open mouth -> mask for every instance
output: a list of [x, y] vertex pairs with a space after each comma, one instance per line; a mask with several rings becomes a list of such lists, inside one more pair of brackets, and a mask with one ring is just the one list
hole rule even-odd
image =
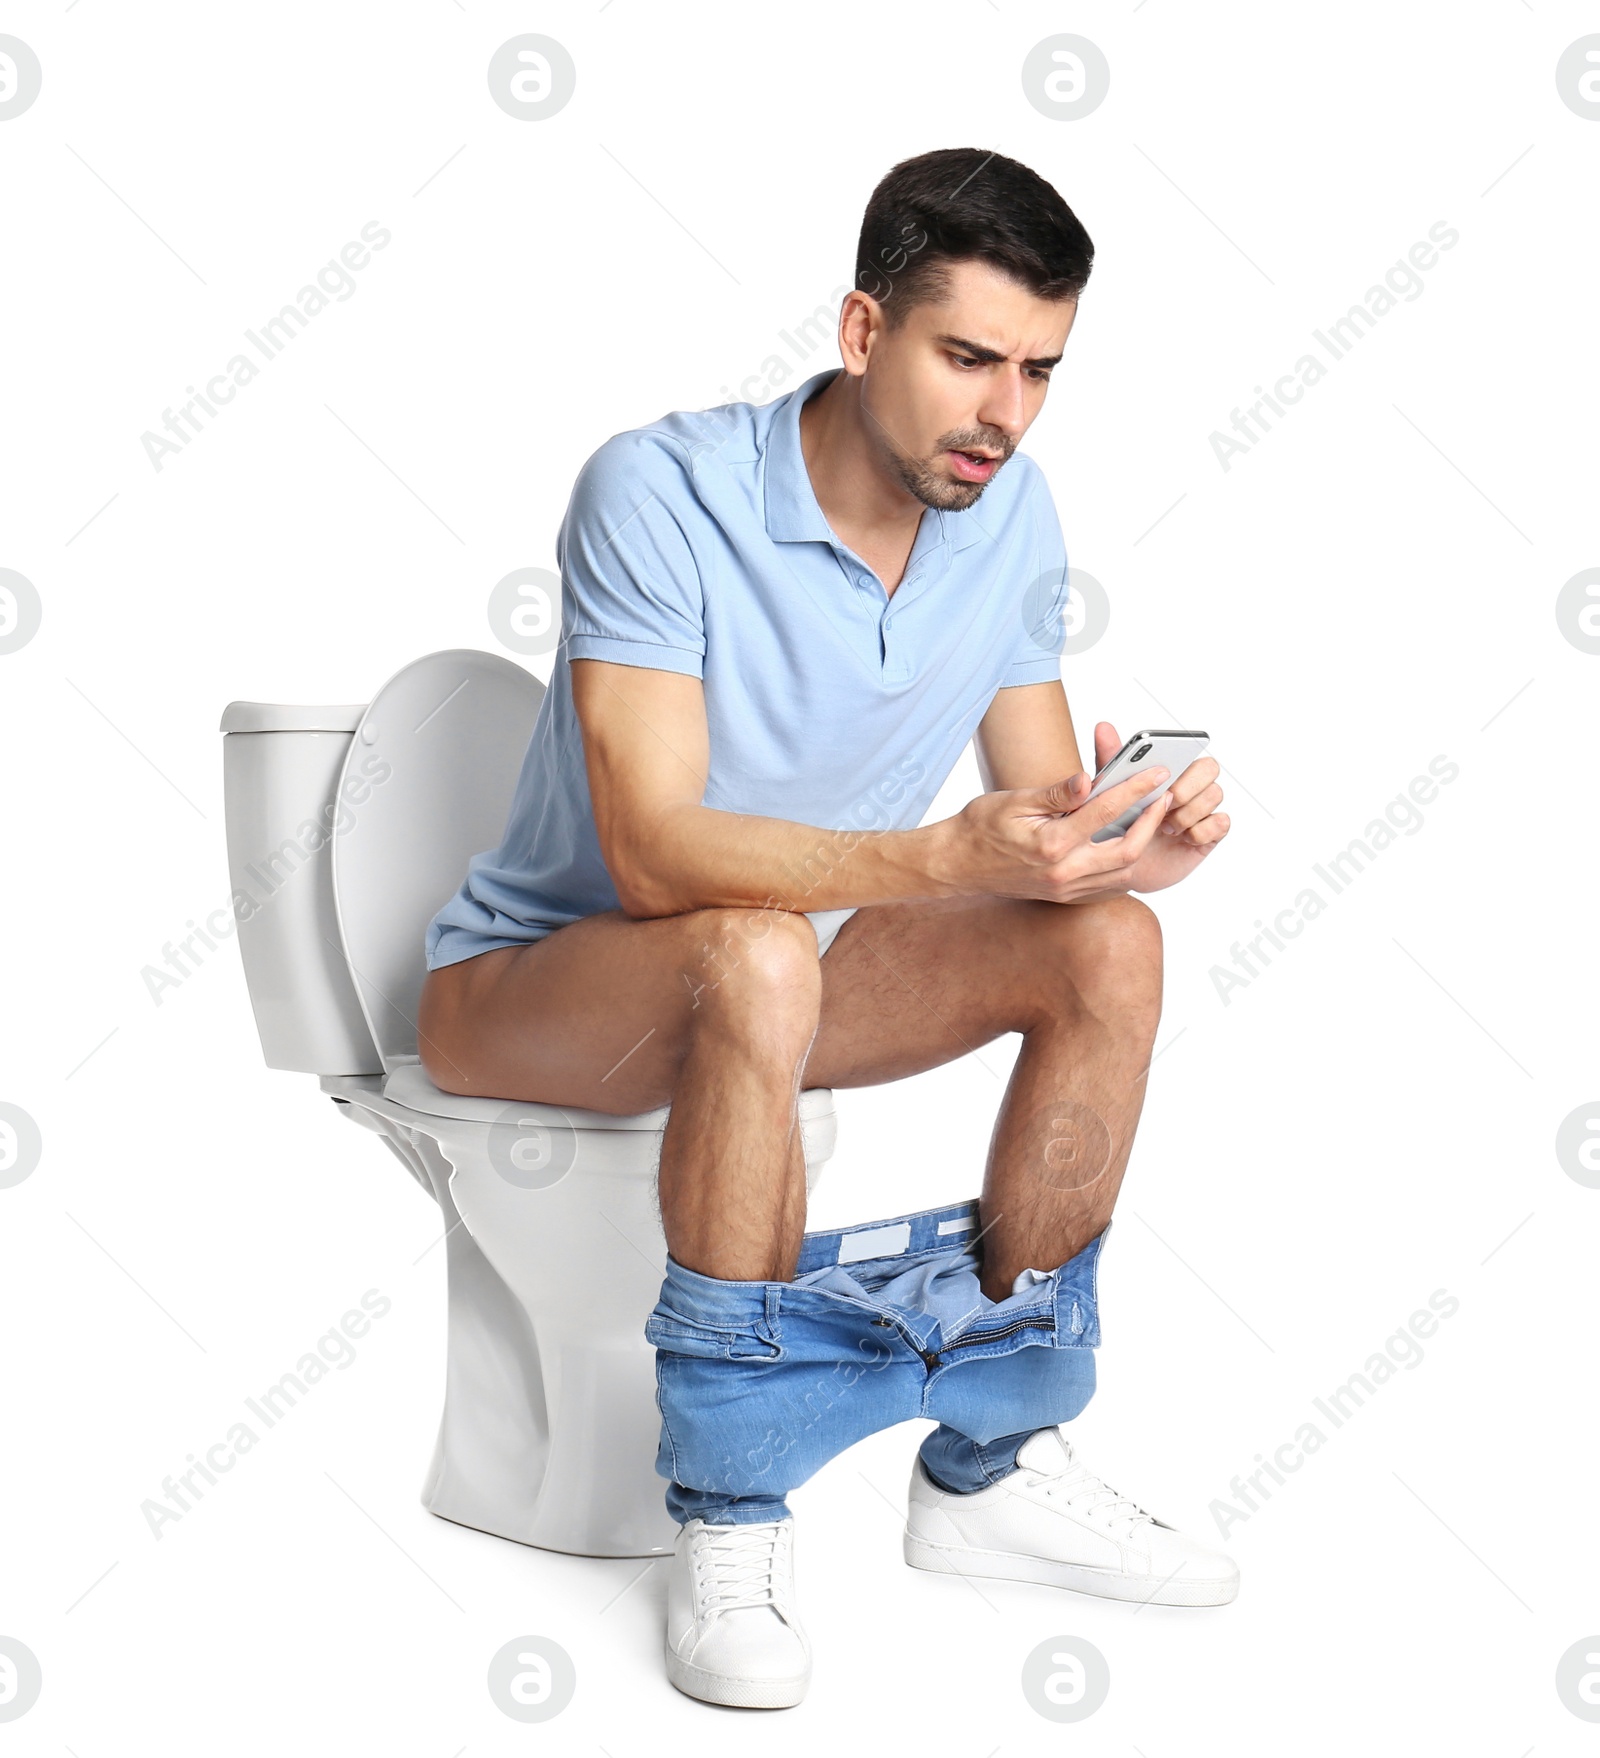
[[982, 453], [962, 451], [951, 449], [947, 454], [957, 475], [964, 480], [975, 482], [986, 482], [999, 466], [1000, 458]]

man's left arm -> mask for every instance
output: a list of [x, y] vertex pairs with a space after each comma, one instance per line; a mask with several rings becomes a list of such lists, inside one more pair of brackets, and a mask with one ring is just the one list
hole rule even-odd
[[975, 750], [985, 791], [1000, 791], [1049, 785], [1083, 771], [1077, 739], [1063, 684], [1059, 680], [1000, 688], [977, 728]]
[[[1082, 805], [1092, 787], [1092, 777], [1083, 770], [1070, 710], [1061, 681], [1000, 687], [978, 727], [974, 744], [985, 791], [1047, 786], [1068, 777], [1068, 796], [1075, 808]], [[1123, 875], [1116, 891], [1151, 892], [1169, 887], [1188, 875], [1229, 831], [1230, 817], [1216, 810], [1222, 798], [1217, 761], [1208, 755], [1197, 759], [1171, 782], [1165, 821], [1139, 861]], [[1122, 740], [1111, 723], [1100, 722], [1094, 736], [1097, 768], [1109, 760], [1121, 747]]]

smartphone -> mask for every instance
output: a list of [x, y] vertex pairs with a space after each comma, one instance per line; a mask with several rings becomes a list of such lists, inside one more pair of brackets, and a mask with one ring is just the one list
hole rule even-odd
[[[1207, 732], [1182, 730], [1146, 730], [1135, 733], [1096, 775], [1091, 791], [1084, 803], [1143, 770], [1160, 765], [1170, 770], [1169, 780], [1175, 780], [1205, 749], [1209, 741]], [[1146, 808], [1168, 788], [1164, 787], [1152, 790], [1115, 820], [1094, 833], [1090, 840], [1096, 844], [1122, 837]]]

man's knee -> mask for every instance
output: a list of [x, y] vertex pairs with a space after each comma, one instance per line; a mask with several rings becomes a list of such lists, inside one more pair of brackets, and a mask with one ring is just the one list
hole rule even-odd
[[1045, 975], [1052, 996], [1058, 1000], [1075, 998], [1099, 1015], [1110, 1010], [1159, 1017], [1161, 998], [1163, 945], [1159, 918], [1145, 902], [1124, 893], [1071, 905], [1041, 904], [1036, 920], [1040, 956], [1037, 967]]
[[1162, 940], [1159, 918], [1149, 905], [1131, 894], [1119, 894], [1091, 899], [1082, 904], [1066, 906], [1079, 918], [1072, 941], [1099, 959], [1134, 962], [1142, 959], [1160, 959]]
[[718, 908], [693, 912], [682, 918], [686, 940], [685, 975], [693, 994], [693, 1024], [732, 1013], [772, 1029], [801, 1034], [808, 1043], [820, 1011], [821, 980], [816, 932], [806, 915], [775, 909]]

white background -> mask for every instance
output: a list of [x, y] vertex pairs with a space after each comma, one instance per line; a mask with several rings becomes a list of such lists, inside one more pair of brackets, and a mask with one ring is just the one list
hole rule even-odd
[[[1, 1197], [6, 1376], [0, 1629], [40, 1657], [44, 1694], [5, 1734], [15, 1752], [305, 1751], [651, 1753], [667, 1742], [800, 1753], [839, 1739], [968, 1754], [1431, 1751], [1589, 1753], [1597, 1734], [1556, 1696], [1558, 1657], [1600, 1628], [1594, 1508], [1595, 1191], [1564, 1174], [1553, 1145], [1562, 1118], [1595, 1099], [1592, 779], [1597, 658], [1562, 637], [1556, 595], [1596, 554], [1595, 193], [1600, 130], [1559, 101], [1556, 60], [1600, 15], [1562, 0], [1325, 8], [1173, 4], [716, 4], [128, 6], [15, 4], [1, 21], [43, 64], [39, 101], [0, 129], [5, 360], [0, 563], [29, 577], [45, 607], [39, 636], [0, 662], [8, 932], [0, 1094], [40, 1124], [40, 1168]], [[797, 1492], [800, 1585], [817, 1671], [805, 1705], [755, 1722], [677, 1696], [658, 1659], [665, 1566], [556, 1557], [446, 1525], [417, 1502], [442, 1393], [444, 1302], [436, 1213], [380, 1145], [342, 1124], [311, 1078], [265, 1070], [232, 942], [155, 1005], [140, 972], [227, 896], [218, 715], [229, 699], [362, 702], [400, 665], [433, 648], [496, 646], [484, 605], [507, 571], [547, 566], [574, 472], [605, 437], [673, 410], [775, 394], [838, 359], [830, 343], [769, 377], [779, 338], [849, 280], [863, 203], [894, 161], [955, 144], [1017, 156], [1056, 185], [1094, 237], [1098, 262], [1045, 410], [1024, 443], [1052, 484], [1072, 557], [1111, 597], [1110, 632], [1064, 671], [1079, 726], [1205, 725], [1224, 768], [1233, 834], [1188, 884], [1157, 897], [1169, 961], [1161, 1050], [1105, 1264], [1101, 1392], [1076, 1427], [1095, 1467], [1168, 1520], [1216, 1539], [1213, 1506], [1441, 1288], [1460, 1302], [1425, 1348], [1225, 1539], [1244, 1571], [1239, 1601], [1218, 1611], [1139, 1610], [1033, 1587], [940, 1580], [902, 1566], [898, 1527], [918, 1424], [874, 1436]], [[813, 1203], [817, 1226], [973, 1195], [1015, 1038], [945, 1070], [839, 1100], [842, 1142]], [[372, 1287], [393, 1301], [358, 1353], [158, 1542], [139, 1508]], [[393, 234], [356, 283], [159, 473], [140, 441], [373, 219]], [[1261, 442], [1224, 472], [1208, 441], [1442, 220], [1460, 240]], [[1442, 753], [1460, 775], [1257, 979], [1220, 1000], [1212, 974]], [[578, 1668], [572, 1707], [536, 1731], [504, 1718], [484, 1689], [489, 1656], [525, 1631], [561, 1642]], [[573, 101], [545, 122], [515, 121], [490, 101], [485, 68], [500, 43], [529, 29], [556, 36], [578, 67]], [[1088, 1638], [1111, 1667], [1106, 1706], [1070, 1730], [1039, 1718], [1019, 1688], [1023, 1657], [1058, 1633]], [[1047, 119], [1023, 95], [1024, 56], [1061, 29], [1098, 43], [1112, 69], [1109, 98], [1081, 121]], [[969, 753], [933, 813], [954, 811], [979, 785]]]

